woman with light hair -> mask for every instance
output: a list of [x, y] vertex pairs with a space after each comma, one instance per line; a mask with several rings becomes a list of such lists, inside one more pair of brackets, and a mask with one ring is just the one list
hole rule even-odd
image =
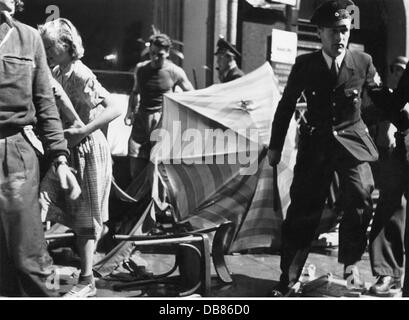
[[49, 22], [39, 27], [46, 51], [49, 64], [53, 69], [53, 76], [64, 89], [81, 121], [74, 121], [70, 127], [64, 130], [71, 152], [70, 165], [77, 171], [77, 175], [82, 191], [81, 197], [76, 201], [69, 201], [54, 188], [55, 182], [52, 173], [47, 173], [42, 182], [41, 193], [41, 199], [43, 214], [47, 214], [47, 218], [72, 228], [76, 235], [78, 249], [81, 261], [81, 273], [78, 283], [65, 296], [72, 297], [86, 297], [96, 295], [96, 290], [92, 270], [94, 253], [96, 242], [100, 237], [105, 223], [108, 219], [108, 201], [112, 177], [112, 168], [110, 150], [106, 138], [101, 130], [113, 120], [120, 115], [120, 110], [116, 108], [110, 95], [98, 81], [92, 71], [81, 62], [84, 52], [81, 38], [77, 30], [71, 22], [66, 19], [60, 18]]

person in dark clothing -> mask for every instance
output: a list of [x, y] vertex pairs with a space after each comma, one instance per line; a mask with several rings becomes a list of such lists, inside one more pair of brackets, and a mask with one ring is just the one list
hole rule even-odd
[[[51, 76], [47, 64], [45, 52], [40, 36], [36, 30], [15, 20], [12, 14], [22, 5], [22, 1], [0, 0], [0, 161], [0, 296], [56, 296], [57, 292], [46, 284], [52, 282], [52, 260], [48, 254], [41, 220], [39, 202], [39, 167], [37, 154], [35, 148], [41, 151], [44, 144], [45, 153], [53, 162], [53, 166], [62, 188], [69, 190], [71, 199], [77, 199], [81, 191], [75, 177], [67, 164], [68, 149], [51, 87]], [[43, 143], [38, 142], [32, 129], [34, 125]]]
[[231, 44], [227, 41], [222, 38], [220, 38], [217, 43], [217, 49], [215, 53], [217, 57], [217, 68], [220, 82], [223, 83], [229, 82], [239, 78], [245, 74], [237, 67], [237, 61], [241, 56], [237, 49]]
[[[388, 179], [387, 175], [384, 174], [383, 167], [388, 166], [387, 164], [395, 144], [395, 139], [394, 135], [397, 129], [391, 124], [389, 120], [382, 118], [382, 111], [377, 108], [369, 108], [369, 112], [373, 112], [374, 119], [369, 118], [369, 122], [368, 127], [371, 135], [378, 149], [379, 155], [379, 161], [372, 164], [372, 169], [375, 181], [375, 186], [380, 190], [384, 179]], [[404, 71], [409, 60], [403, 56], [399, 56], [394, 59], [390, 65], [390, 77], [388, 83], [388, 88], [392, 91], [396, 89], [398, 82]], [[367, 118], [367, 115], [362, 116]]]
[[409, 149], [409, 115], [406, 105], [409, 101], [409, 70], [404, 65], [401, 71], [405, 70], [394, 92], [388, 91], [389, 96], [382, 105], [384, 106], [383, 115], [396, 126], [397, 130], [395, 134], [396, 145], [390, 156], [382, 167], [380, 173], [382, 177], [380, 187], [380, 194], [370, 234], [370, 258], [372, 271], [377, 280], [370, 288], [371, 293], [378, 296], [392, 296], [399, 295], [402, 290], [402, 277], [405, 273], [403, 296], [409, 296], [409, 249], [409, 239], [406, 231], [408, 227], [407, 210], [404, 206], [402, 196], [407, 198], [409, 189], [409, 165], [408, 161]]
[[371, 193], [375, 187], [369, 162], [378, 160], [378, 152], [361, 117], [362, 96], [364, 91], [370, 92], [380, 86], [380, 81], [370, 56], [366, 53], [347, 50], [352, 18], [347, 8], [354, 5], [352, 1], [333, 0], [324, 3], [315, 10], [311, 22], [318, 26], [318, 32], [322, 45], [322, 50], [299, 56], [294, 64], [281, 100], [278, 105], [272, 125], [271, 138], [268, 153], [270, 164], [275, 167], [280, 161], [285, 137], [299, 97], [303, 91], [307, 99], [306, 123], [300, 127], [300, 137], [293, 181], [290, 190], [291, 202], [282, 229], [281, 268], [282, 272], [278, 286], [271, 295], [289, 295], [298, 281], [309, 252], [312, 241], [318, 236], [316, 233], [335, 170], [339, 176], [342, 198], [339, 204], [344, 213], [340, 223], [339, 240], [339, 262], [344, 264], [344, 278], [348, 280], [349, 284], [358, 289], [363, 286], [357, 265], [367, 245], [366, 231], [372, 215], [372, 204]]

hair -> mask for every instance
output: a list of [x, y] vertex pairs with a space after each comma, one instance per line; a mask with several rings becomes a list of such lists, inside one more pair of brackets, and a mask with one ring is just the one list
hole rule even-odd
[[23, 11], [24, 6], [24, 2], [21, 0], [15, 0], [15, 11], [18, 12]]
[[154, 45], [161, 48], [168, 50], [171, 48], [172, 44], [172, 42], [170, 38], [165, 34], [155, 34], [150, 37], [149, 42], [151, 46]]
[[83, 46], [81, 37], [78, 31], [72, 23], [67, 19], [63, 18], [59, 18], [48, 22], [38, 27], [40, 33], [43, 39], [55, 40], [68, 45], [69, 49], [69, 53], [72, 59], [76, 60], [81, 59], [84, 55], [85, 50]]

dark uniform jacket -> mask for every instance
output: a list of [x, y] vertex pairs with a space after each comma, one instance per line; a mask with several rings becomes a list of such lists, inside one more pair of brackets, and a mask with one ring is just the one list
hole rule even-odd
[[270, 144], [269, 148], [280, 151], [282, 150], [287, 130], [298, 100], [303, 91], [307, 100], [307, 110], [305, 116], [307, 120], [307, 131], [312, 135], [323, 137], [327, 140], [332, 136], [355, 158], [360, 161], [375, 161], [378, 157], [378, 153], [374, 143], [369, 135], [367, 128], [361, 118], [362, 95], [364, 90], [371, 91], [379, 86], [376, 80], [377, 75], [376, 70], [369, 55], [362, 52], [347, 50], [342, 64], [339, 70], [337, 82], [335, 84], [321, 50], [312, 53], [299, 56], [296, 60], [289, 77], [288, 82], [276, 111], [272, 127]]
[[232, 81], [239, 78], [243, 76], [245, 74], [237, 67], [233, 67], [235, 68], [230, 69], [226, 75], [223, 79], [222, 83], [224, 83]]
[[386, 95], [382, 95], [382, 99], [387, 99], [389, 100], [385, 103], [380, 104], [381, 109], [383, 107], [384, 114], [386, 118], [393, 123], [400, 132], [406, 132], [409, 128], [409, 114], [403, 109], [409, 101], [409, 64], [408, 64], [399, 82], [397, 87], [394, 92], [390, 96]]
[[404, 107], [407, 102], [409, 102], [409, 62], [405, 70], [400, 79], [397, 87], [395, 91], [394, 92], [393, 98], [393, 102], [391, 107], [392, 111], [400, 111]]

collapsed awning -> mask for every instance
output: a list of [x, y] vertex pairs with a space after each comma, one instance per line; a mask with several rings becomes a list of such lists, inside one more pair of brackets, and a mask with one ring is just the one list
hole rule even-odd
[[[279, 248], [283, 215], [289, 203], [289, 188], [292, 177], [292, 164], [296, 153], [295, 144], [296, 122], [292, 122], [283, 152], [283, 162], [278, 168], [277, 182], [281, 197], [281, 207], [274, 207], [273, 176], [273, 169], [268, 163], [266, 153], [270, 138], [272, 121], [280, 96], [276, 78], [270, 65], [267, 61], [263, 66], [236, 80], [194, 91], [166, 94], [164, 100], [161, 135], [151, 155], [152, 163], [158, 163], [154, 186], [163, 184], [177, 216], [183, 221], [189, 222], [196, 230], [215, 226], [227, 221], [233, 222], [236, 228], [231, 248], [231, 252], [263, 247]], [[211, 133], [227, 134], [214, 140]], [[211, 161], [220, 156], [220, 161]]]

